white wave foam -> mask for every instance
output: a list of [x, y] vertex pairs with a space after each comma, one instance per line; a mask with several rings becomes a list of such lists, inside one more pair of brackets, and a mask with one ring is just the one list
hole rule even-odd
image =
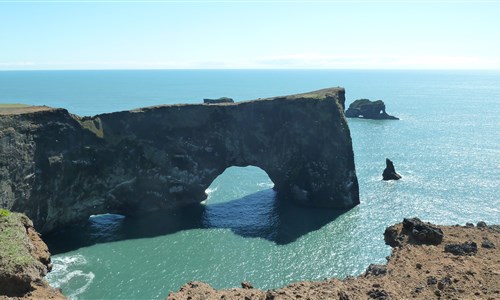
[[72, 293], [68, 295], [69, 300], [70, 299], [79, 299], [76, 297], [84, 292], [85, 292], [88, 287], [93, 281], [95, 277], [94, 273], [90, 272], [89, 273], [85, 273], [81, 271], [78, 271], [80, 270], [69, 273], [66, 277], [68, 281], [77, 276], [84, 277], [85, 277], [86, 282], [84, 285], [77, 289]]
[[[54, 288], [61, 288], [70, 294], [65, 295], [70, 299], [77, 299], [77, 296], [83, 293], [93, 281], [95, 277], [94, 273], [90, 272], [86, 273], [78, 268], [87, 264], [87, 261], [83, 255], [77, 254], [79, 255], [56, 257], [52, 259], [53, 266], [52, 270], [48, 274], [46, 278]], [[79, 280], [79, 279], [83, 281], [83, 285], [79, 287], [77, 282], [77, 288], [66, 289], [65, 285], [75, 284], [75, 280]]]
[[264, 182], [256, 184], [260, 187], [264, 187], [271, 188], [275, 185], [271, 182], [272, 183], [268, 182]]

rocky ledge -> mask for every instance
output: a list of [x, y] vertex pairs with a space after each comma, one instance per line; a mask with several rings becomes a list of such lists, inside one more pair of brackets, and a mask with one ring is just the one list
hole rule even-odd
[[115, 213], [126, 215], [137, 215], [159, 210], [171, 209], [201, 202], [207, 197], [205, 191], [216, 177], [229, 167], [254, 165], [261, 168], [269, 175], [278, 194], [303, 205], [334, 208], [351, 208], [359, 203], [358, 183], [355, 171], [352, 145], [349, 128], [343, 114], [345, 97], [343, 88], [330, 88], [309, 93], [234, 103], [167, 105], [86, 117], [74, 116], [64, 109], [41, 107], [17, 107], [10, 109], [0, 106], [0, 207], [24, 213], [33, 220], [36, 228], [43, 234], [72, 223], [86, 221], [92, 214]]
[[335, 279], [313, 282], [298, 282], [279, 289], [266, 291], [255, 289], [247, 282], [242, 282], [242, 288], [216, 290], [206, 283], [198, 282], [191, 282], [185, 285], [177, 292], [170, 293], [167, 299], [173, 300], [188, 299], [194, 300], [209, 299], [253, 299], [258, 300], [285, 299], [335, 299], [344, 300], [367, 299], [392, 300], [405, 299], [500, 299], [500, 225], [487, 226], [483, 221], [475, 225], [469, 223], [465, 226], [438, 226], [423, 222], [416, 218], [405, 219], [403, 223], [388, 227], [384, 235], [386, 243], [394, 247], [386, 265], [370, 265], [364, 273], [357, 277], [349, 277], [343, 280]]
[[51, 268], [50, 258], [50, 254], [47, 247], [33, 227], [33, 223], [25, 215], [17, 213], [12, 213], [6, 210], [0, 210], [0, 299], [10, 299], [14, 298], [25, 299], [66, 299], [59, 290], [51, 288], [44, 277]]
[[359, 99], [351, 103], [349, 107], [345, 112], [345, 116], [349, 118], [379, 119], [399, 120], [399, 118], [390, 115], [386, 113], [385, 109], [385, 104], [382, 100], [372, 101], [368, 99]]

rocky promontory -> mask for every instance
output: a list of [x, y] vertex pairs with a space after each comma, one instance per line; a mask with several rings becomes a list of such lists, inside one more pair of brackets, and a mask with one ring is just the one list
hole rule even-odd
[[33, 227], [33, 223], [25, 215], [17, 213], [13, 213], [6, 210], [0, 210], [0, 299], [12, 298], [31, 299], [66, 299], [59, 290], [51, 288], [44, 277], [51, 268], [50, 258], [50, 254], [47, 247]]
[[345, 112], [345, 116], [349, 118], [379, 119], [399, 120], [399, 118], [390, 115], [386, 113], [385, 109], [385, 103], [381, 100], [371, 101], [368, 99], [359, 99], [351, 103], [349, 107]]
[[388, 227], [384, 235], [386, 243], [394, 247], [386, 265], [371, 264], [361, 276], [342, 279], [327, 279], [323, 281], [307, 281], [294, 283], [282, 288], [266, 291], [253, 288], [249, 282], [242, 283], [242, 288], [216, 290], [206, 283], [198, 282], [187, 283], [177, 292], [171, 292], [166, 299], [173, 300], [189, 299], [194, 300], [237, 299], [260, 300], [285, 299], [324, 299], [347, 300], [370, 299], [386, 300], [413, 299], [483, 299], [487, 300], [500, 299], [500, 225], [487, 226], [484, 222], [479, 222], [477, 227], [469, 223], [465, 226], [438, 226], [423, 222], [416, 218], [405, 219], [403, 223]]
[[233, 103], [166, 105], [98, 115], [93, 117], [78, 117], [63, 109], [43, 107], [0, 108], [0, 207], [24, 213], [32, 219], [38, 231], [46, 233], [73, 223], [85, 221], [93, 214], [114, 213], [125, 215], [138, 215], [153, 211], [171, 209], [201, 202], [207, 197], [205, 191], [216, 177], [230, 166], [257, 166], [264, 170], [273, 182], [275, 190], [286, 199], [303, 205], [332, 208], [351, 208], [360, 202], [350, 132], [343, 113], [346, 92], [341, 88], [331, 88], [308, 93]]

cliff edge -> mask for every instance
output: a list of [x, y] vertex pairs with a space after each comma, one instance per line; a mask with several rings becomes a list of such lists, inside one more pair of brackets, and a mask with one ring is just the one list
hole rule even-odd
[[346, 300], [369, 299], [387, 300], [412, 299], [500, 299], [500, 293], [500, 225], [487, 226], [481, 221], [476, 228], [472, 223], [465, 226], [437, 226], [414, 219], [405, 219], [403, 223], [388, 227], [384, 235], [387, 243], [394, 247], [386, 265], [370, 265], [364, 273], [357, 277], [349, 277], [343, 280], [329, 279], [322, 281], [307, 281], [294, 283], [282, 288], [266, 291], [255, 289], [247, 282], [242, 282], [242, 288], [216, 290], [206, 283], [198, 282], [187, 283], [177, 292], [171, 292], [166, 299], [175, 300], [188, 299], [195, 300], [236, 299], [259, 300], [287, 299], [325, 299]]
[[0, 299], [14, 298], [29, 299], [66, 299], [58, 290], [51, 288], [44, 277], [51, 268], [50, 258], [50, 254], [47, 247], [33, 227], [33, 223], [25, 215], [17, 213], [12, 213], [6, 210], [0, 210]]
[[0, 195], [0, 207], [24, 213], [33, 220], [38, 231], [46, 233], [71, 223], [85, 221], [92, 214], [115, 213], [126, 215], [136, 215], [158, 210], [171, 209], [203, 201], [207, 196], [205, 191], [216, 177], [230, 166], [257, 166], [264, 170], [273, 182], [275, 190], [286, 199], [302, 205], [335, 208], [351, 208], [360, 202], [350, 133], [344, 114], [345, 91], [341, 88], [330, 88], [303, 94], [276, 97], [236, 103], [165, 105], [87, 117], [74, 116], [63, 109], [41, 107], [4, 110], [0, 107]]

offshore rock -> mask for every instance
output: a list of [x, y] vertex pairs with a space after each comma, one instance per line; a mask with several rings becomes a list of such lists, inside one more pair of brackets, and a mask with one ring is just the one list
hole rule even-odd
[[275, 190], [285, 198], [307, 206], [335, 208], [351, 208], [359, 203], [358, 183], [355, 171], [350, 132], [343, 113], [345, 91], [341, 88], [331, 88], [304, 94], [278, 97], [237, 103], [169, 105], [99, 115], [92, 117], [78, 117], [62, 109], [39, 107], [13, 111], [0, 109], [0, 207], [24, 213], [31, 218], [39, 231], [45, 233], [72, 223], [84, 221], [92, 214], [115, 213], [126, 215], [136, 215], [158, 210], [171, 209], [203, 201], [207, 196], [205, 191], [216, 177], [230, 166], [257, 166], [264, 170], [273, 182]]
[[399, 120], [399, 118], [392, 116], [387, 114], [385, 110], [385, 105], [382, 100], [372, 101], [368, 99], [358, 99], [353, 102], [345, 112], [345, 116], [349, 118], [354, 118], [377, 119], [382, 119]]
[[0, 299], [15, 297], [30, 299], [66, 299], [59, 290], [51, 288], [44, 277], [51, 268], [50, 255], [47, 246], [41, 239], [38, 233], [34, 230], [32, 222], [25, 215], [17, 213], [13, 213], [3, 210], [0, 216]]
[[402, 176], [395, 171], [395, 168], [393, 163], [390, 159], [386, 158], [386, 167], [383, 172], [382, 177], [383, 175], [383, 180], [398, 180], [402, 178]]

